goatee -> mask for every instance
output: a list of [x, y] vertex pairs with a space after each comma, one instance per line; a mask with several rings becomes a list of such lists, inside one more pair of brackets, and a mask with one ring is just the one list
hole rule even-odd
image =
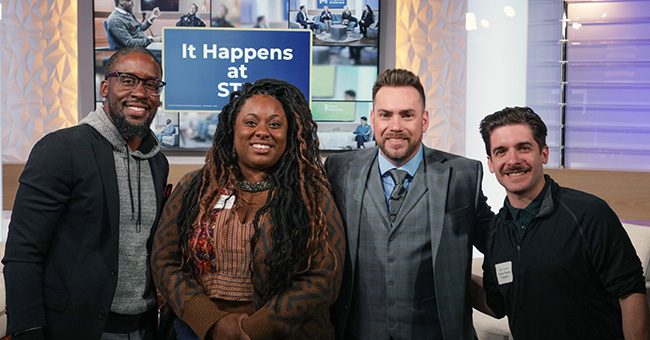
[[128, 142], [137, 137], [145, 138], [149, 132], [149, 128], [148, 124], [133, 124], [126, 120], [123, 115], [115, 115], [113, 118], [113, 122], [118, 131], [123, 138]]

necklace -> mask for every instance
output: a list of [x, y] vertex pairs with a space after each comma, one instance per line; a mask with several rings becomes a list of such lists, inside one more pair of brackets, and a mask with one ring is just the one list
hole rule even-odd
[[249, 192], [254, 192], [252, 193], [258, 192], [265, 191], [271, 188], [273, 185], [270, 179], [269, 180], [268, 178], [261, 181], [252, 183], [244, 180], [240, 180], [238, 183], [242, 191]]

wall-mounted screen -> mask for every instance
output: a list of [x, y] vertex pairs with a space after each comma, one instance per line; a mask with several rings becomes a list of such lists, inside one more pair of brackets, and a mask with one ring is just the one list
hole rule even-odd
[[349, 101], [316, 101], [312, 103], [312, 112], [315, 120], [325, 122], [353, 122], [355, 118], [355, 109], [356, 103]]
[[[131, 2], [132, 8], [128, 9], [140, 23], [149, 18], [154, 8], [158, 7], [161, 13], [146, 30], [138, 33], [143, 37], [152, 37], [145, 45], [162, 61], [162, 28], [174, 26], [259, 28], [264, 29], [309, 29], [312, 33], [311, 104], [313, 115], [319, 126], [318, 133], [321, 149], [341, 149], [353, 146], [352, 132], [362, 116], [369, 116], [372, 105], [372, 87], [378, 71], [380, 7], [379, 0], [165, 0], [138, 0]], [[160, 109], [151, 127], [156, 133], [163, 147], [177, 149], [205, 149], [211, 145], [219, 113], [165, 111]], [[124, 44], [125, 39], [111, 34], [109, 16], [117, 11], [114, 0], [94, 0], [95, 89], [97, 105], [103, 101], [99, 93], [99, 86], [103, 78], [105, 64], [116, 48]], [[174, 126], [174, 135], [163, 136], [163, 131], [170, 132], [169, 124]]]

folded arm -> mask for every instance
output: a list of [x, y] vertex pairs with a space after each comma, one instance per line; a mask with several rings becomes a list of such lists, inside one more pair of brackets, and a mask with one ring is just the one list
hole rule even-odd
[[242, 326], [245, 332], [253, 339], [265, 339], [289, 336], [293, 332], [301, 325], [314, 317], [318, 312], [328, 311], [330, 306], [337, 298], [341, 282], [345, 251], [345, 241], [341, 217], [329, 193], [325, 199], [323, 209], [326, 219], [328, 234], [328, 239], [331, 249], [326, 249], [324, 244], [312, 259], [311, 266], [307, 272], [297, 275], [292, 284], [287, 290], [271, 299], [261, 308], [248, 318], [242, 321]]

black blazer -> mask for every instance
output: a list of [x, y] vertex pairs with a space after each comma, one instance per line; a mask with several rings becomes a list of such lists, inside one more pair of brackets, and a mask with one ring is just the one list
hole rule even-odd
[[303, 26], [303, 28], [307, 28], [308, 26], [308, 22], [307, 22], [309, 18], [303, 13], [302, 12], [298, 12], [296, 16], [296, 20], [299, 24]]
[[[118, 264], [119, 197], [112, 145], [90, 126], [83, 124], [48, 134], [34, 146], [21, 176], [10, 224], [5, 256], [3, 260], [6, 285], [8, 328], [8, 334], [35, 327], [45, 327], [46, 339], [100, 339], [116, 288]], [[168, 177], [168, 163], [164, 155], [158, 154], [149, 160], [155, 187], [158, 215], [162, 209], [164, 187]], [[150, 279], [149, 293], [155, 293]], [[151, 249], [152, 230], [147, 252]]]
[[367, 27], [374, 23], [374, 14], [372, 11], [364, 10], [362, 14], [361, 21], [360, 19], [361, 24], [362, 24]]

